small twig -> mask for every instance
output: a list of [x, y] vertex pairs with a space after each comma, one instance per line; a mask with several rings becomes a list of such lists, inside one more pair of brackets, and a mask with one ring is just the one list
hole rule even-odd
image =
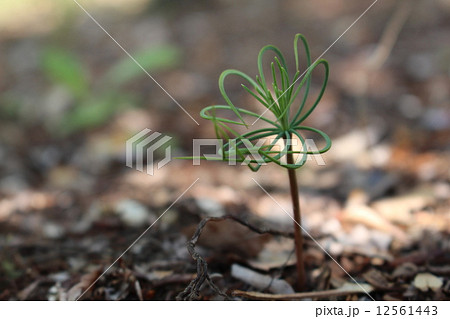
[[365, 128], [366, 139], [368, 143], [368, 151], [371, 147], [371, 140], [370, 135], [367, 129], [369, 121], [368, 108], [368, 98], [367, 94], [369, 89], [370, 80], [373, 76], [374, 72], [380, 70], [390, 56], [400, 34], [413, 8], [413, 4], [411, 0], [402, 0], [399, 3], [383, 32], [380, 40], [376, 48], [368, 58], [365, 66], [364, 75], [359, 84], [362, 87], [359, 93], [356, 97], [361, 107], [357, 109], [359, 113], [359, 119], [361, 127]]
[[256, 292], [249, 292], [238, 290], [234, 290], [232, 293], [233, 296], [245, 297], [244, 298], [264, 301], [275, 300], [283, 301], [284, 300], [300, 300], [310, 298], [325, 298], [332, 297], [343, 296], [361, 293], [366, 293], [362, 290], [350, 289], [349, 290], [337, 289], [332, 290], [311, 292], [296, 293], [292, 294], [271, 294]]
[[203, 284], [207, 282], [211, 289], [219, 295], [227, 299], [231, 299], [228, 295], [222, 292], [212, 281], [207, 271], [207, 264], [203, 257], [195, 250], [195, 246], [199, 239], [203, 230], [207, 223], [211, 221], [216, 222], [230, 219], [242, 225], [259, 234], [271, 234], [277, 236], [282, 236], [292, 238], [294, 234], [276, 230], [262, 229], [256, 226], [250, 224], [246, 221], [231, 215], [227, 215], [220, 217], [209, 217], [202, 220], [198, 225], [191, 239], [187, 244], [187, 248], [190, 255], [197, 262], [197, 277], [192, 280], [183, 292], [179, 293], [176, 299], [179, 300], [195, 300], [200, 298], [200, 290]]
[[135, 280], [134, 285], [135, 291], [140, 301], [141, 301], [145, 300], [143, 299], [142, 290], [140, 284], [138, 280]]
[[251, 224], [249, 222], [238, 217], [233, 215], [226, 215], [222, 217], [219, 217], [225, 219], [230, 219], [246, 227], [254, 232], [255, 232], [262, 235], [265, 234], [269, 234], [275, 236], [280, 236], [290, 238], [294, 238], [294, 233], [292, 232], [276, 230], [275, 229], [261, 228]]
[[201, 255], [196, 252], [195, 246], [200, 236], [203, 229], [208, 221], [220, 221], [225, 219], [223, 218], [217, 218], [211, 217], [202, 220], [199, 224], [194, 234], [191, 239], [187, 244], [188, 251], [192, 258], [196, 261], [197, 265], [197, 277], [191, 281], [184, 291], [179, 294], [176, 298], [178, 300], [197, 300], [200, 296], [199, 292], [205, 280], [209, 285], [213, 291], [227, 299], [230, 299], [225, 293], [221, 292], [219, 288], [213, 283], [207, 271], [207, 264]]
[[398, 6], [393, 14], [384, 30], [381, 38], [375, 50], [371, 56], [368, 62], [369, 68], [377, 70], [381, 68], [381, 67], [386, 61], [391, 53], [400, 33], [408, 18], [413, 8], [413, 4], [411, 0], [402, 0]]
[[152, 287], [154, 288], [168, 285], [179, 284], [185, 284], [195, 279], [196, 275], [194, 274], [175, 274], [163, 278], [159, 280], [152, 282]]
[[331, 271], [330, 267], [326, 264], [325, 264], [320, 268], [320, 272], [319, 274], [314, 280], [313, 285], [316, 289], [321, 290], [325, 290], [329, 288], [331, 276]]
[[43, 280], [44, 279], [40, 278], [34, 281], [25, 288], [19, 292], [18, 291], [17, 297], [18, 295], [19, 300], [24, 301], [22, 300], [27, 300], [27, 299], [31, 294], [43, 281]]

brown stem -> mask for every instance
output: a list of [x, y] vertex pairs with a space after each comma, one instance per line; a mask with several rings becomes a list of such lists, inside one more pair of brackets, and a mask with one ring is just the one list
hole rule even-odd
[[[297, 180], [296, 173], [295, 169], [288, 169], [289, 180], [290, 184], [290, 189], [293, 207], [295, 249], [297, 260], [296, 269], [297, 267], [297, 289], [300, 291], [304, 291], [306, 288], [306, 280], [304, 264], [303, 251], [303, 238], [301, 226], [301, 212], [299, 198], [299, 193]], [[287, 153], [287, 164], [294, 164], [294, 159], [292, 153]], [[291, 151], [292, 146], [289, 146], [288, 151]]]

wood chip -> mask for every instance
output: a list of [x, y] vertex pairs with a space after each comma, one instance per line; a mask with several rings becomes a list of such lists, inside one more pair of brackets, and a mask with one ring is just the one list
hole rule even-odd
[[418, 271], [418, 267], [413, 263], [409, 262], [405, 262], [396, 268], [392, 274], [392, 277], [395, 279], [399, 278], [402, 279], [407, 279], [411, 278], [416, 275]]
[[42, 281], [42, 280], [39, 279], [32, 282], [32, 283], [18, 293], [18, 299], [22, 301], [27, 300], [27, 299], [31, 293], [35, 290]]
[[382, 272], [379, 271], [373, 268], [363, 274], [363, 278], [370, 284], [374, 287], [380, 290], [394, 290], [395, 288], [393, 284], [389, 282]]
[[68, 290], [67, 295], [68, 301], [74, 301], [78, 299], [90, 286], [98, 277], [101, 273], [100, 268], [82, 276], [79, 283], [78, 283], [73, 286]]
[[231, 275], [235, 278], [240, 280], [258, 289], [267, 289], [272, 292], [276, 294], [287, 294], [294, 293], [293, 288], [285, 281], [281, 279], [275, 279], [268, 275], [264, 275], [250, 269], [244, 267], [237, 264], [233, 264], [231, 268]]
[[436, 291], [441, 288], [443, 284], [443, 280], [440, 278], [433, 275], [429, 273], [419, 273], [421, 274], [417, 274], [414, 280], [413, 285], [420, 290], [424, 292], [428, 291], [430, 289], [434, 291]]

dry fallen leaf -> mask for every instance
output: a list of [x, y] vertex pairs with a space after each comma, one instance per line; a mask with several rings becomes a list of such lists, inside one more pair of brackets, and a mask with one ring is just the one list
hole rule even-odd
[[267, 271], [273, 268], [283, 265], [287, 262], [287, 265], [294, 265], [296, 262], [296, 257], [290, 255], [293, 255], [293, 240], [289, 238], [276, 238], [274, 237], [268, 242], [260, 252], [256, 258], [249, 260], [249, 264], [253, 267]]
[[382, 272], [379, 271], [373, 268], [370, 269], [370, 270], [363, 274], [363, 278], [370, 284], [374, 287], [380, 290], [391, 290], [395, 288], [392, 283], [389, 282]]
[[69, 289], [67, 293], [67, 300], [70, 301], [74, 301], [78, 299], [89, 287], [98, 277], [101, 274], [100, 269], [96, 270], [82, 276], [79, 283], [76, 284]]
[[20, 301], [27, 300], [27, 299], [30, 295], [38, 286], [38, 285], [43, 281], [39, 279], [34, 281], [25, 288], [22, 290], [17, 294]]
[[[220, 222], [213, 222], [206, 225], [198, 242], [198, 246], [203, 246], [208, 248], [212, 248], [216, 251], [228, 252], [230, 251], [241, 256], [249, 257], [253, 257], [257, 256], [264, 246], [273, 236], [269, 234], [264, 234], [262, 235], [256, 234], [243, 225], [239, 224], [232, 220], [224, 220]], [[184, 228], [182, 231], [189, 237], [193, 234], [197, 226], [193, 225]]]
[[369, 293], [373, 291], [374, 289], [374, 287], [372, 285], [363, 283], [353, 283], [350, 282], [346, 283], [337, 289], [335, 290], [340, 291], [341, 291], [349, 293], [351, 292], [354, 293]]
[[405, 232], [398, 227], [394, 225], [378, 214], [375, 210], [368, 206], [355, 204], [350, 204], [345, 207], [342, 217], [342, 220], [346, 222], [360, 223], [370, 228], [379, 230], [388, 233], [392, 235], [400, 242], [407, 242], [407, 237]]
[[412, 213], [413, 212], [421, 209], [432, 202], [432, 197], [427, 194], [416, 193], [418, 194], [410, 194], [406, 196], [401, 196], [389, 198], [382, 199], [377, 201], [372, 204], [372, 207], [382, 216], [388, 220], [392, 222], [405, 225], [409, 225], [413, 223], [414, 219]]

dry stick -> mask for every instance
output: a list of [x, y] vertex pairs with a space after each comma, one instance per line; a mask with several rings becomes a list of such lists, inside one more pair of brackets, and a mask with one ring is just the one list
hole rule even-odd
[[226, 299], [231, 299], [228, 295], [222, 292], [212, 281], [207, 271], [207, 264], [203, 257], [195, 250], [195, 246], [199, 239], [202, 231], [208, 222], [213, 221], [215, 222], [230, 219], [237, 222], [255, 232], [261, 234], [271, 234], [277, 236], [282, 236], [292, 238], [292, 234], [276, 230], [262, 229], [250, 224], [246, 221], [242, 220], [235, 216], [230, 215], [226, 215], [221, 217], [212, 217], [204, 218], [198, 225], [191, 239], [187, 244], [187, 248], [190, 255], [197, 262], [197, 275], [182, 292], [179, 293], [176, 298], [178, 300], [195, 300], [200, 298], [200, 290], [203, 284], [207, 282], [212, 290]]
[[366, 293], [361, 290], [356, 291], [351, 289], [347, 290], [337, 289], [331, 289], [333, 290], [311, 292], [307, 292], [291, 294], [271, 294], [256, 292], [250, 292], [238, 290], [234, 290], [232, 293], [233, 296], [237, 296], [246, 298], [251, 299], [264, 301], [275, 300], [283, 301], [284, 300], [300, 300], [310, 298], [325, 298], [332, 297], [343, 296], [360, 293]]
[[199, 299], [200, 295], [200, 290], [205, 281], [207, 282], [213, 291], [222, 296], [226, 299], [230, 299], [226, 294], [221, 291], [212, 281], [207, 271], [207, 264], [203, 257], [195, 251], [195, 246], [200, 236], [203, 229], [209, 220], [224, 220], [221, 218], [206, 218], [201, 221], [198, 226], [194, 234], [191, 239], [187, 244], [188, 251], [192, 258], [196, 261], [197, 265], [197, 277], [191, 281], [184, 291], [178, 294], [176, 298], [178, 300], [195, 300]]
[[[360, 92], [356, 96], [358, 104], [362, 106], [358, 109], [360, 124], [363, 127], [367, 128], [368, 124], [368, 99], [367, 94], [369, 87], [369, 83], [371, 75], [375, 71], [379, 70], [386, 61], [391, 53], [400, 33], [408, 18], [414, 5], [411, 0], [402, 0], [398, 5], [395, 11], [384, 30], [380, 40], [376, 48], [370, 57], [369, 57], [365, 66], [364, 78], [360, 81], [360, 85], [362, 85]], [[365, 129], [366, 138], [368, 143], [368, 148], [370, 151], [371, 141], [367, 129]]]
[[412, 0], [403, 0], [398, 6], [396, 10], [387, 25], [383, 33], [379, 43], [376, 49], [372, 55], [369, 59], [368, 64], [369, 68], [377, 70], [384, 64], [392, 51], [398, 37], [411, 12], [413, 5]]
[[[298, 185], [297, 180], [296, 173], [295, 169], [288, 169], [291, 196], [293, 207], [294, 228], [295, 244], [295, 249], [297, 260], [296, 266], [297, 272], [297, 289], [300, 291], [304, 291], [306, 288], [306, 279], [304, 262], [303, 253], [303, 237], [301, 227], [301, 211], [300, 207]], [[287, 164], [294, 164], [293, 154], [288, 152], [290, 152], [292, 148], [292, 145], [289, 145], [287, 156]]]

